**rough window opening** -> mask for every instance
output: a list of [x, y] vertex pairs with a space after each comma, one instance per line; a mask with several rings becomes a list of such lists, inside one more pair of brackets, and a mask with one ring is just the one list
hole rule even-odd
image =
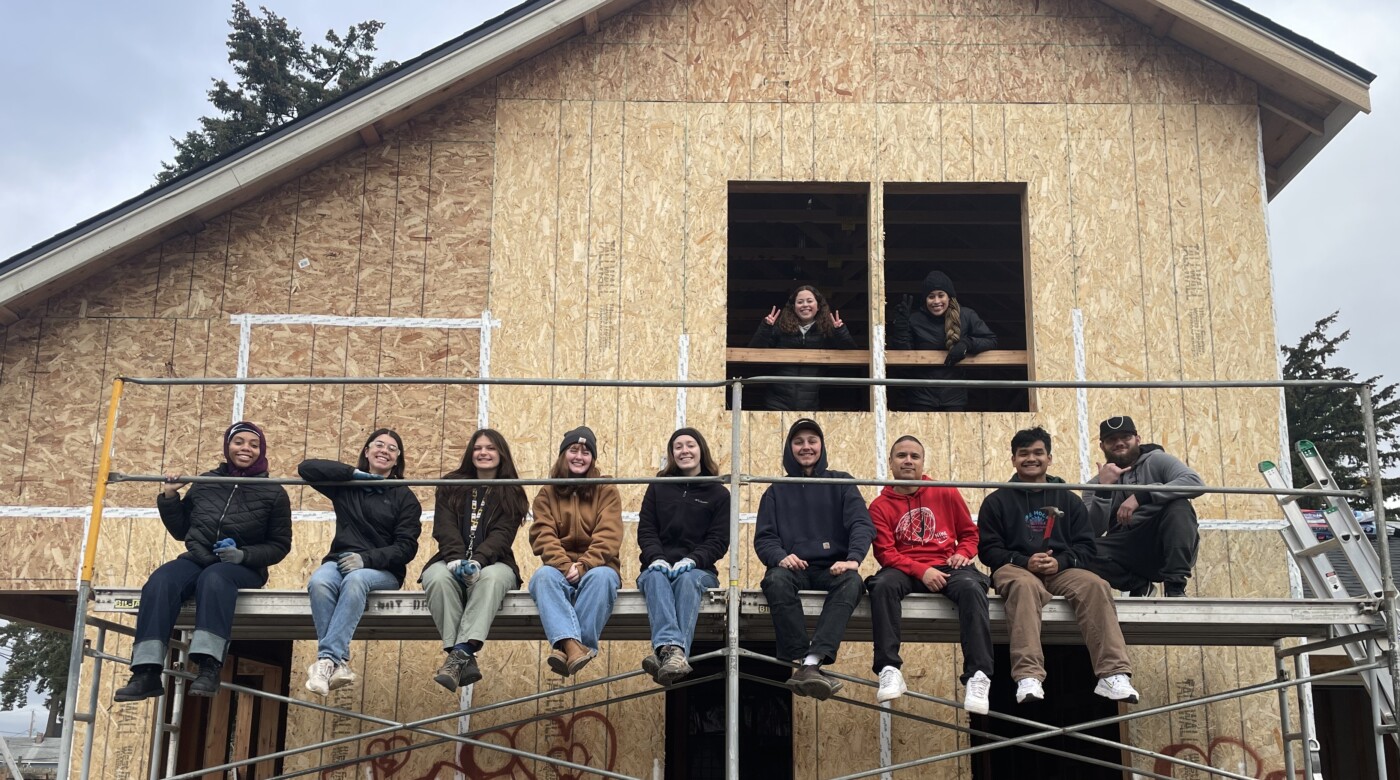
[[[727, 303], [728, 307], [727, 346], [744, 354], [731, 354], [726, 368], [728, 377], [780, 374], [831, 377], [869, 377], [870, 290], [869, 285], [869, 187], [862, 183], [758, 183], [731, 182], [729, 195]], [[763, 360], [763, 353], [749, 350], [762, 321], [776, 307], [781, 311], [795, 288], [810, 284], [823, 294], [833, 312], [838, 312], [853, 341], [851, 356], [820, 352], [799, 363]], [[810, 393], [795, 392], [792, 388], [815, 388], [796, 384], [783, 387], [752, 385], [744, 387], [744, 409], [788, 409], [802, 411], [869, 411], [871, 393], [867, 386], [826, 386], [817, 388], [815, 404], [810, 403]]]
[[[1026, 244], [1026, 197], [1023, 183], [999, 184], [889, 184], [884, 191], [884, 254], [886, 301], [891, 308], [910, 295], [914, 308], [922, 307], [923, 280], [930, 271], [943, 271], [953, 283], [960, 307], [974, 310], [996, 336], [1000, 362], [1014, 365], [976, 365], [970, 361], [959, 365], [968, 380], [1027, 380], [1029, 359], [1003, 353], [1027, 352], [1031, 323], [1027, 290], [1029, 277]], [[1031, 393], [1016, 389], [974, 389], [967, 392], [966, 411], [1033, 411]], [[941, 372], [900, 364], [901, 352], [893, 349], [893, 333], [886, 331], [887, 373], [891, 378], [946, 378], [931, 376]], [[888, 404], [893, 411], [928, 410], [910, 391], [891, 388]], [[886, 312], [887, 327], [895, 322], [892, 309]]]

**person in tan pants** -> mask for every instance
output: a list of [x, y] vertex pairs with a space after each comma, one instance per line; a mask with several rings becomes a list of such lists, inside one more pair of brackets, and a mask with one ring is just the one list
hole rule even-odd
[[[1136, 703], [1140, 696], [1131, 684], [1131, 668], [1109, 584], [1086, 568], [1096, 555], [1093, 530], [1082, 501], [1069, 491], [1043, 488], [1001, 488], [988, 496], [978, 512], [979, 558], [992, 569], [993, 586], [1004, 599], [1009, 631], [1013, 680], [1017, 682], [1016, 702], [1044, 700], [1044, 655], [1040, 639], [1042, 609], [1055, 596], [1063, 596], [1073, 607], [1098, 679], [1094, 692], [1111, 700]], [[1050, 435], [1040, 427], [1018, 432], [1011, 440], [1012, 483], [1064, 483], [1047, 473], [1052, 463]]]

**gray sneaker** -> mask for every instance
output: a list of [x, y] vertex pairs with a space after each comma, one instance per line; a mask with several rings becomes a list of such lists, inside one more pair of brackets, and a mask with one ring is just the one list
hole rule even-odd
[[651, 678], [656, 684], [662, 684], [658, 676], [662, 664], [655, 653], [651, 653], [644, 657], [641, 663], [642, 668]]
[[655, 678], [661, 685], [670, 685], [690, 674], [692, 670], [684, 653], [680, 646], [668, 645], [660, 649], [661, 664]]
[[[449, 691], [456, 691], [461, 683], [463, 668], [469, 664], [475, 667], [474, 658], [463, 651], [454, 649], [449, 652], [446, 659], [433, 676], [434, 681]], [[477, 669], [477, 678], [480, 679], [480, 673]]]

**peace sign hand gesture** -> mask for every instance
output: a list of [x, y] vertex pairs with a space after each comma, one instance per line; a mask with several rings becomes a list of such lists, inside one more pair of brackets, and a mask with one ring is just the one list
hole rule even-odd
[[780, 311], [778, 307], [774, 306], [769, 314], [764, 317], [765, 324], [772, 326], [776, 324]]
[[834, 311], [831, 315], [830, 314], [833, 328], [838, 329], [844, 327], [844, 322], [839, 315], [839, 311]]

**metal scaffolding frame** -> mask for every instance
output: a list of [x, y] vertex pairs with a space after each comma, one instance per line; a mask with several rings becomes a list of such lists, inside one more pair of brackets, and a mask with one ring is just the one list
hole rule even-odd
[[[1297, 774], [1290, 742], [1301, 741], [1305, 776], [1317, 777], [1317, 746], [1311, 723], [1309, 686], [1315, 682], [1386, 667], [1400, 689], [1400, 634], [1396, 633], [1397, 593], [1390, 564], [1371, 390], [1364, 383], [1329, 380], [1202, 381], [1142, 382], [910, 380], [763, 376], [722, 381], [688, 381], [363, 377], [174, 378], [118, 377], [112, 385], [78, 584], [59, 770], [60, 777], [69, 777], [77, 723], [87, 723], [78, 777], [88, 780], [103, 662], [129, 663], [105, 651], [108, 632], [131, 634], [132, 628], [86, 613], [94, 595], [92, 580], [107, 484], [124, 481], [162, 481], [159, 475], [125, 475], [112, 470], [115, 434], [124, 385], [233, 385], [440, 384], [679, 388], [729, 388], [731, 395], [731, 463], [738, 463], [742, 448], [743, 390], [745, 385], [783, 383], [866, 385], [883, 394], [884, 386], [941, 386], [1001, 388], [1193, 389], [1317, 387], [1355, 390], [1362, 408], [1368, 456], [1369, 491], [1208, 486], [1203, 492], [1281, 496], [1368, 497], [1375, 506], [1384, 592], [1379, 602], [1328, 602], [1356, 608], [1339, 621], [1364, 625], [1387, 639], [1384, 658], [1374, 657], [1368, 663], [1321, 674], [1307, 673], [1306, 654], [1356, 640], [1356, 636], [1320, 637], [1316, 626], [1292, 625], [1274, 639], [1277, 680], [1060, 728], [996, 711], [988, 716], [1037, 730], [1014, 738], [840, 696], [831, 700], [992, 740], [983, 744], [846, 775], [836, 780], [851, 780], [1016, 745], [1054, 755], [1161, 779], [1168, 776], [1036, 744], [1062, 735], [1232, 780], [1253, 780], [1245, 775], [1084, 733], [1090, 729], [1239, 697], [1278, 692], [1286, 776]], [[460, 733], [429, 728], [445, 721], [595, 688], [643, 674], [638, 670], [404, 723], [224, 682], [223, 689], [363, 721], [376, 729], [174, 775], [184, 684], [194, 676], [174, 666], [163, 672], [174, 679], [171, 723], [164, 723], [165, 693], [160, 694], [152, 718], [149, 776], [183, 780], [406, 730], [429, 738], [425, 741], [277, 776], [290, 777], [328, 770], [443, 743], [468, 744], [603, 777], [626, 778], [619, 773], [475, 739], [502, 724]], [[775, 681], [740, 672], [742, 657], [790, 668], [790, 663], [741, 648], [739, 637], [746, 602], [757, 609], [755, 593], [740, 590], [743, 554], [738, 554], [740, 501], [731, 502], [729, 579], [723, 588], [724, 648], [691, 659], [725, 658], [724, 672], [549, 712], [550, 716], [649, 696], [725, 678], [727, 780], [740, 778], [738, 724], [740, 679], [776, 686]], [[708, 480], [726, 482], [735, 497], [743, 485], [794, 482], [869, 485], [922, 486], [930, 483], [898, 480], [818, 479], [746, 475], [733, 468], [730, 474]], [[1398, 733], [1395, 723], [1385, 723], [1373, 699], [1376, 750], [1384, 780], [1383, 738]], [[86, 712], [76, 709], [84, 658], [95, 659]], [[938, 480], [937, 486], [1017, 489], [1018, 483]], [[1293, 731], [1286, 692], [1298, 686], [1302, 730]], [[687, 478], [606, 478], [594, 483], [637, 484], [695, 480]], [[579, 480], [521, 479], [473, 481], [477, 484], [545, 485]], [[384, 480], [383, 485], [444, 485], [464, 480]], [[906, 697], [952, 707], [956, 719], [957, 702], [911, 691]], [[1153, 486], [1095, 485], [1098, 490], [1142, 493]], [[830, 672], [831, 676], [856, 685], [875, 686], [865, 679]], [[193, 477], [190, 482], [244, 482], [238, 478]], [[160, 765], [162, 735], [169, 740], [165, 765]], [[1284, 637], [1300, 637], [1309, 641], [1285, 648]], [[541, 719], [538, 715], [506, 723], [510, 727]], [[96, 629], [96, 647], [88, 646], [87, 628]], [[1087, 485], [1063, 484], [1052, 489], [1081, 490]], [[298, 479], [275, 479], [276, 484], [308, 484]], [[172, 645], [178, 658], [188, 646], [178, 641]], [[1285, 662], [1290, 657], [1296, 666], [1291, 680]], [[819, 610], [819, 602], [810, 599], [804, 607]]]

